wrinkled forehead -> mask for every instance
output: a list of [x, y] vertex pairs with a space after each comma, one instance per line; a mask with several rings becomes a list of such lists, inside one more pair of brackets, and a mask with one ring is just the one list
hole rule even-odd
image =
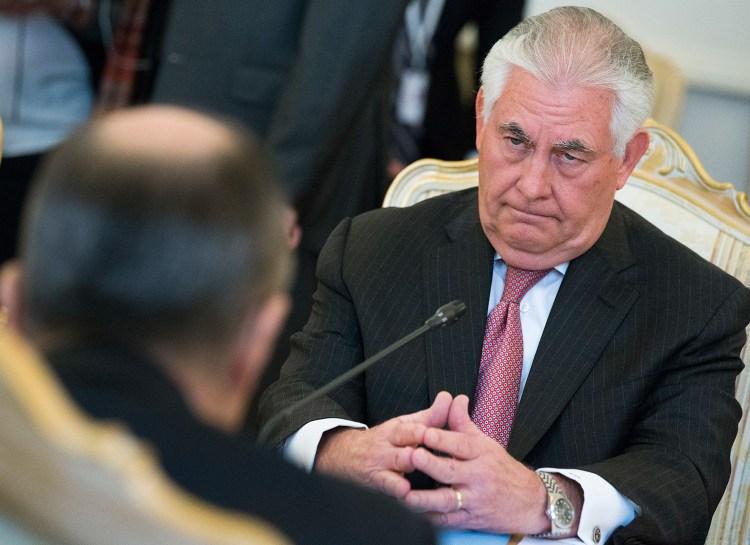
[[587, 86], [568, 84], [554, 84], [540, 80], [528, 72], [515, 67], [509, 75], [501, 94], [493, 106], [490, 121], [494, 129], [504, 129], [511, 128], [524, 135], [525, 140], [535, 141], [543, 136], [555, 140], [566, 141], [583, 140], [590, 145], [612, 147], [610, 124], [615, 96], [611, 90], [598, 86]]

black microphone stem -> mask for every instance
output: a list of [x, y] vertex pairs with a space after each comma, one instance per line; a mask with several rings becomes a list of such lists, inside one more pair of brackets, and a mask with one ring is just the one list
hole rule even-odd
[[314, 391], [281, 411], [268, 420], [258, 433], [257, 440], [261, 445], [267, 444], [268, 435], [282, 419], [290, 415], [301, 407], [320, 397], [322, 397], [344, 384], [365, 370], [371, 365], [431, 329], [426, 323], [398, 341], [382, 350], [349, 370], [319, 389]]
[[331, 392], [362, 372], [378, 361], [404, 345], [428, 331], [450, 325], [464, 314], [466, 307], [463, 302], [456, 300], [439, 308], [433, 316], [420, 327], [344, 373], [322, 387], [312, 392], [279, 412], [267, 421], [261, 428], [256, 439], [262, 445], [266, 444], [270, 433], [282, 419], [290, 415], [301, 407]]

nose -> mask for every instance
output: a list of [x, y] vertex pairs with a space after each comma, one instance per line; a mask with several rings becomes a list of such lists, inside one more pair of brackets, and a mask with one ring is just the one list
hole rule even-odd
[[520, 193], [530, 201], [547, 197], [551, 194], [550, 175], [550, 164], [540, 154], [534, 153], [524, 159], [524, 164], [519, 177], [516, 183], [516, 187]]

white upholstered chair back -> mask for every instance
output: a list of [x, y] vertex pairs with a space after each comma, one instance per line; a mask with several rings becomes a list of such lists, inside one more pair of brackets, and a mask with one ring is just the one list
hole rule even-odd
[[[710, 178], [691, 149], [677, 133], [650, 119], [645, 125], [651, 137], [651, 144], [624, 188], [615, 195], [618, 200], [634, 210], [668, 234], [732, 275], [750, 287], [750, 208], [745, 194], [735, 191], [730, 183], [719, 183]], [[746, 368], [738, 377], [736, 394], [743, 407], [743, 415], [732, 453], [732, 474], [725, 494], [715, 514], [706, 544], [712, 545], [750, 544], [750, 384], [750, 353], [746, 346], [742, 353]], [[476, 159], [456, 162], [422, 159], [405, 168], [392, 183], [384, 199], [384, 206], [407, 206], [437, 195], [478, 185]]]

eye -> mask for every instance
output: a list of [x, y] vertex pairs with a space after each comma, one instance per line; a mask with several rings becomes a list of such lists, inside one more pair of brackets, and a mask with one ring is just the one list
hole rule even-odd
[[514, 147], [525, 147], [526, 143], [524, 140], [515, 137], [509, 136], [505, 138], [507, 139], [507, 141]]
[[559, 155], [559, 156], [563, 161], [564, 162], [570, 164], [574, 164], [581, 161], [580, 160], [580, 159], [569, 153], [564, 152]]

